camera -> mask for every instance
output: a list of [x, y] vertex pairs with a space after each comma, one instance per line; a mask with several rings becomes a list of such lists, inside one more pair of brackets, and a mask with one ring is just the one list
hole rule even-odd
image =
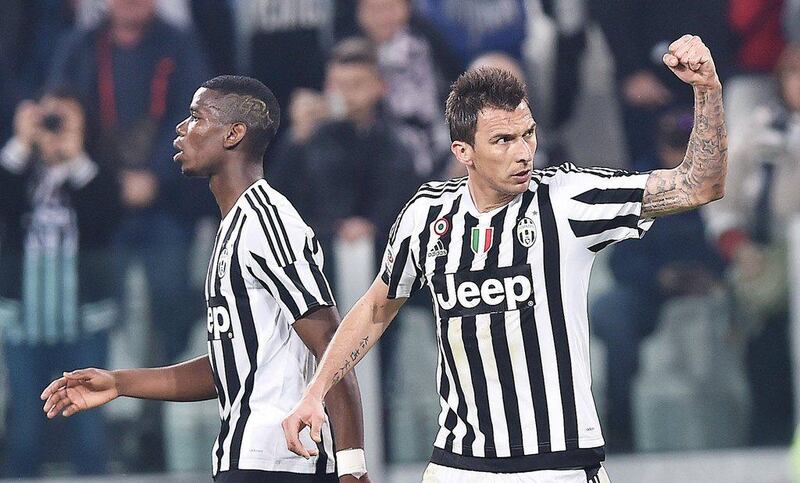
[[44, 130], [49, 131], [54, 133], [58, 133], [62, 130], [64, 123], [63, 117], [58, 114], [53, 113], [49, 113], [42, 117], [41, 121], [41, 125]]

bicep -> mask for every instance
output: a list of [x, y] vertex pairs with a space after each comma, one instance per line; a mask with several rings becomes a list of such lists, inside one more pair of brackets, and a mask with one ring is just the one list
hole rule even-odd
[[655, 170], [648, 176], [642, 202], [641, 218], [652, 218], [676, 213], [694, 208], [699, 204], [687, 176], [687, 171], [681, 166], [671, 169]]

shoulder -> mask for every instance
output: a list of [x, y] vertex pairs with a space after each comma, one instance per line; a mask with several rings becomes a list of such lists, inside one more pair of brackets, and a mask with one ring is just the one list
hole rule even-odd
[[242, 227], [243, 237], [250, 242], [263, 246], [265, 242], [269, 245], [279, 247], [287, 253], [294, 251], [295, 245], [302, 246], [313, 233], [292, 204], [285, 196], [270, 186], [267, 182], [262, 180], [247, 190], [244, 194], [240, 205], [246, 218]]
[[410, 232], [417, 223], [421, 223], [424, 219], [428, 210], [432, 205], [444, 203], [451, 201], [459, 196], [466, 185], [468, 177], [464, 176], [446, 181], [433, 181], [422, 184], [406, 204], [399, 214], [390, 232], [390, 240], [394, 240], [399, 232]]

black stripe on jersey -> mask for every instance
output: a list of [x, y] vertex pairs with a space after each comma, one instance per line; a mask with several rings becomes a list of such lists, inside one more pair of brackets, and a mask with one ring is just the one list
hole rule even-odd
[[397, 297], [397, 290], [406, 266], [410, 248], [410, 239], [412, 238], [408, 237], [402, 241], [398, 250], [395, 256], [395, 261], [392, 267], [392, 271], [389, 279], [388, 298], [393, 299]]
[[[314, 259], [312, 252], [307, 243], [303, 250], [304, 257], [309, 266], [311, 272], [314, 278], [316, 284], [321, 294], [323, 301], [328, 305], [334, 305], [334, 300], [329, 287], [327, 280]], [[311, 242], [314, 243], [315, 237]]]
[[268, 284], [257, 276], [249, 265], [247, 271], [279, 302], [283, 302], [289, 310], [294, 321], [298, 319], [303, 315], [289, 292], [283, 284], [272, 272], [268, 266], [266, 259], [252, 252], [251, 255], [261, 268], [264, 273], [268, 276], [277, 289], [278, 293], [273, 293]]
[[212, 294], [212, 283], [214, 276], [215, 262], [216, 250], [218, 246], [218, 242], [221, 234], [221, 230], [218, 230], [217, 234], [216, 234], [213, 246], [214, 251], [211, 256], [209, 263], [208, 271], [206, 279], [206, 292], [210, 297]]
[[[209, 304], [219, 294], [221, 282], [217, 275], [216, 266], [219, 254], [227, 243], [231, 236], [241, 214], [241, 209], [237, 208], [229, 228], [223, 238], [222, 245], [215, 244], [215, 250], [217, 253], [212, 254], [209, 270], [210, 275], [208, 285], [208, 290]], [[216, 362], [215, 350], [213, 342], [209, 343], [210, 351], [210, 358], [212, 363], [214, 384], [217, 392], [221, 407], [225, 407], [227, 399], [219, 374]], [[212, 291], [212, 285], [211, 280], [214, 280], [213, 284], [214, 290]], [[219, 236], [220, 232], [217, 237], [218, 242]]]
[[593, 252], [596, 253], [603, 249], [604, 248], [619, 240], [612, 239], [611, 240], [607, 240], [596, 244], [589, 247], [588, 249]]
[[266, 191], [263, 186], [258, 186], [258, 189], [261, 193], [268, 206], [272, 211], [278, 226], [278, 235], [283, 243], [288, 253], [288, 263], [292, 263], [297, 260], [294, 253], [291, 248], [291, 244], [285, 226], [276, 206], [271, 201]]
[[439, 182], [432, 182], [423, 184], [407, 203], [400, 212], [390, 231], [389, 238], [389, 243], [394, 243], [396, 237], [396, 233], [400, 225], [403, 216], [410, 206], [417, 200], [423, 198], [437, 198], [446, 193], [452, 193], [456, 192], [466, 183], [467, 177], [463, 177], [453, 179], [443, 183]]
[[519, 410], [519, 404], [515, 386], [513, 382], [514, 376], [510, 355], [507, 334], [505, 313], [498, 312], [490, 314], [490, 330], [494, 356], [499, 377], [512, 382], [501, 385], [504, 412], [508, 430], [511, 456], [516, 456], [524, 454], [521, 424]]
[[597, 235], [612, 229], [621, 228], [625, 228], [638, 229], [639, 216], [635, 214], [617, 216], [611, 219], [585, 220], [576, 220], [570, 219], [569, 222], [571, 228], [576, 237], [583, 237]]
[[428, 256], [427, 248], [430, 238], [432, 229], [431, 226], [435, 220], [439, 219], [443, 210], [443, 205], [431, 205], [428, 210], [426, 221], [421, 230], [418, 236], [419, 256], [419, 263], [416, 264], [417, 270], [417, 280], [422, 286], [425, 275], [425, 268]]
[[[530, 387], [537, 433], [537, 440], [539, 451], [549, 451], [551, 446], [550, 440], [549, 413], [544, 378], [543, 367], [534, 311], [533, 307], [524, 307], [520, 312], [520, 326]], [[518, 266], [527, 263], [529, 249], [518, 243], [513, 243], [513, 266]], [[535, 191], [526, 191], [523, 195], [521, 206], [517, 217], [517, 221], [526, 216], [527, 211], [535, 196]]]
[[276, 218], [279, 219], [279, 215], [273, 211], [270, 207], [259, 195], [258, 190], [253, 190], [252, 194], [253, 198], [263, 211], [266, 217], [270, 229], [265, 231], [265, 236], [273, 241], [280, 256], [275, 258], [277, 262], [281, 267], [293, 262], [290, 260], [291, 250], [287, 254], [287, 250], [282, 242], [280, 231]]
[[250, 400], [253, 390], [257, 366], [258, 338], [256, 331], [251, 307], [249, 294], [242, 274], [239, 262], [239, 243], [242, 237], [237, 237], [233, 250], [230, 266], [230, 272], [231, 288], [236, 300], [236, 316], [240, 323], [244, 343], [250, 368], [244, 382], [244, 390], [240, 403], [240, 415], [234, 430], [231, 443], [231, 454], [230, 459], [232, 468], [238, 468], [238, 462], [241, 454], [243, 434], [251, 413]]
[[[310, 292], [306, 285], [316, 281], [316, 279], [311, 279], [304, 282], [297, 271], [295, 264], [292, 264], [282, 267], [286, 275], [291, 281], [294, 286], [302, 295], [304, 301], [305, 307], [300, 316], [300, 318], [308, 314], [310, 310], [321, 305], [319, 300]], [[313, 272], [315, 266], [310, 266], [311, 271]], [[318, 286], [318, 290], [322, 293], [322, 288]]]
[[461, 328], [462, 338], [469, 368], [475, 401], [476, 414], [479, 429], [485, 436], [485, 456], [490, 457], [497, 457], [494, 436], [494, 432], [488, 398], [487, 382], [478, 344], [476, 321], [476, 316], [466, 316], [461, 318]]
[[[457, 370], [448, 336], [449, 326], [449, 318], [441, 318], [441, 338], [443, 353], [450, 368], [458, 400], [456, 411], [458, 417], [464, 424], [466, 428], [466, 433], [462, 441], [462, 454], [471, 456], [473, 454], [472, 445], [475, 439], [475, 434], [473, 429], [467, 420], [467, 409], [464, 394]], [[454, 437], [452, 430], [448, 438], [447, 444], [452, 448], [452, 437]]]
[[[225, 384], [225, 391], [227, 391], [227, 397], [232, 405], [241, 387], [236, 366], [232, 340], [229, 338], [221, 337], [220, 342], [222, 349], [225, 375], [226, 379]], [[223, 421], [218, 438], [219, 444], [217, 452], [218, 464], [218, 468], [221, 467], [222, 458], [224, 454], [224, 442], [230, 430], [230, 422], [232, 411], [232, 407], [227, 416]], [[247, 216], [242, 214], [237, 239], [240, 237]], [[218, 293], [220, 282], [218, 278], [217, 285]], [[230, 229], [225, 241], [226, 244]], [[212, 340], [212, 348], [214, 342]]]
[[[464, 394], [461, 385], [457, 376], [457, 369], [449, 342], [444, 333], [443, 335], [443, 344], [454, 379], [458, 398], [457, 413], [460, 418], [466, 427], [466, 433], [462, 441], [462, 454], [467, 455], [473, 455], [472, 445], [475, 440], [475, 434], [474, 429], [467, 419], [468, 411]], [[464, 225], [465, 229], [463, 237], [459, 265], [456, 272], [468, 271], [475, 256], [471, 249], [471, 230], [478, 225], [478, 219], [469, 213], [465, 213]], [[443, 321], [448, 317], [442, 317]], [[462, 325], [465, 320], [462, 318]]]
[[274, 259], [280, 264], [282, 263], [282, 259], [280, 258], [277, 250], [275, 246], [275, 241], [273, 240], [273, 236], [271, 236], [271, 231], [267, 228], [263, 213], [258, 209], [250, 194], [251, 193], [245, 193], [245, 197], [248, 202], [253, 210], [257, 215], [260, 224], [267, 240], [267, 243]]
[[549, 186], [545, 184], [538, 188], [538, 198], [541, 224], [543, 249], [544, 273], [548, 305], [552, 327], [558, 371], [563, 414], [566, 445], [567, 450], [578, 449], [578, 433], [575, 396], [573, 383], [571, 358], [561, 290], [560, 261], [560, 251], [558, 230], [549, 194]]
[[[446, 336], [446, 322], [440, 326], [439, 349], [441, 357], [441, 374], [439, 386], [439, 393], [444, 401], [448, 400], [450, 392], [450, 386], [446, 368], [444, 348], [442, 340]], [[455, 435], [453, 431], [457, 422], [457, 416], [447, 404], [448, 409], [445, 421], [444, 426], [449, 432], [445, 442], [445, 448], [452, 451]], [[449, 220], [452, 228], [452, 217], [458, 212], [462, 196], [458, 196], [454, 201], [452, 207], [444, 217]], [[443, 272], [447, 257], [436, 257], [434, 273], [441, 273]], [[451, 240], [452, 229], [439, 238], [444, 246], [448, 248]]]
[[598, 204], [620, 204], [632, 202], [641, 202], [643, 198], [644, 190], [640, 188], [623, 188], [609, 189], [593, 188], [575, 196], [571, 199], [584, 203], [593, 205]]

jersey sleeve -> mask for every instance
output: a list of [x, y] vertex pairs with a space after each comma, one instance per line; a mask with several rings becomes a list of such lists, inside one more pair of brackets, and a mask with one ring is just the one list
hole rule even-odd
[[264, 289], [272, 296], [292, 323], [302, 318], [315, 308], [322, 306], [334, 306], [335, 302], [328, 282], [323, 272], [324, 259], [321, 247], [313, 231], [285, 199], [269, 199], [265, 191], [259, 200], [261, 193], [252, 192], [245, 195], [251, 198], [253, 211], [248, 219], [246, 253], [240, 252], [241, 259], [245, 261], [247, 275], [252, 288]]
[[415, 210], [413, 198], [400, 213], [390, 231], [387, 246], [384, 252], [380, 278], [388, 287], [388, 298], [392, 299], [409, 297], [423, 285], [423, 273], [420, 267], [419, 247], [415, 235]]
[[649, 174], [603, 168], [574, 168], [562, 176], [561, 189], [564, 195], [569, 228], [576, 239], [592, 252], [598, 252], [613, 243], [627, 239], [643, 237], [652, 225], [653, 218], [641, 218], [644, 191]]

